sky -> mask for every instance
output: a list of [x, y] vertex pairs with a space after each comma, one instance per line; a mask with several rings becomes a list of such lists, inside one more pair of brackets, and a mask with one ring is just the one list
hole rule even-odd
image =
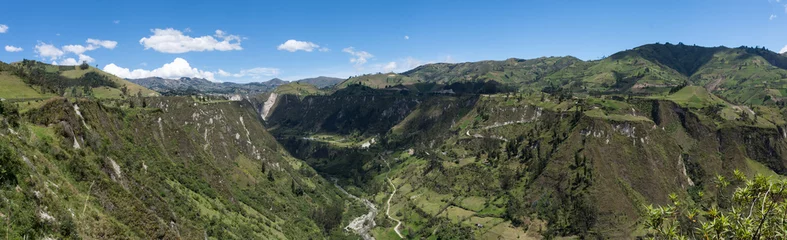
[[63, 65], [73, 65], [86, 61], [106, 71], [125, 78], [160, 77], [168, 78], [199, 77], [214, 81], [257, 82], [277, 78], [292, 80], [320, 76], [345, 78], [368, 73], [387, 72], [403, 72], [423, 64], [439, 62], [462, 62], [571, 55], [584, 60], [595, 60], [620, 51], [651, 43], [679, 42], [704, 46], [763, 46], [776, 52], [787, 51], [787, 0], [733, 0], [553, 1], [549, 0], [487, 1], [438, 0], [326, 1], [166, 1], [162, 0], [110, 1], [6, 1], [0, 5], [0, 57], [4, 63], [31, 59]]

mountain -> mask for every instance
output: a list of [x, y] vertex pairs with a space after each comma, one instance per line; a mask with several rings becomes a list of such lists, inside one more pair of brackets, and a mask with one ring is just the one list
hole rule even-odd
[[255, 94], [270, 91], [276, 87], [287, 82], [277, 78], [264, 82], [245, 83], [245, 84], [226, 82], [219, 83], [200, 78], [189, 78], [185, 77], [178, 79], [167, 79], [155, 77], [150, 78], [136, 79], [129, 79], [129, 81], [142, 85], [159, 92], [173, 95], [202, 93], [215, 94]]
[[[492, 82], [522, 91], [537, 91], [554, 92], [560, 90], [589, 94], [638, 94], [643, 95], [664, 94], [674, 87], [688, 84], [705, 86], [709, 90], [730, 101], [742, 104], [758, 104], [782, 99], [787, 93], [782, 90], [787, 84], [787, 57], [765, 49], [745, 47], [734, 48], [720, 47], [703, 47], [690, 45], [665, 43], [667, 44], [650, 44], [619, 52], [603, 59], [592, 61], [583, 61], [573, 57], [545, 57], [534, 59], [510, 59], [503, 61], [485, 61], [453, 64], [445, 63], [426, 64], [403, 73], [369, 74], [350, 78], [335, 86], [337, 90], [352, 85], [363, 85], [374, 88], [408, 88], [415, 90], [430, 92], [447, 90], [451, 84], [481, 82]], [[414, 89], [407, 86], [423, 85], [425, 83], [432, 83], [431, 87]]]
[[313, 85], [320, 89], [323, 88], [327, 88], [332, 87], [337, 84], [345, 80], [346, 79], [328, 77], [322, 76], [318, 76], [320, 77], [313, 78], [309, 78], [298, 80], [295, 82], [305, 83]]

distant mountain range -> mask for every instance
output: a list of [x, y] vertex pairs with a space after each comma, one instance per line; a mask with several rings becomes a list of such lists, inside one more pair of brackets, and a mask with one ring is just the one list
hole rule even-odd
[[[203, 93], [224, 94], [252, 94], [272, 91], [277, 87], [290, 82], [276, 78], [263, 82], [242, 83], [222, 82], [214, 82], [201, 78], [191, 78], [185, 77], [178, 79], [168, 79], [157, 77], [149, 77], [151, 78], [133, 79], [128, 79], [128, 81], [135, 83], [161, 93], [169, 95], [177, 95]], [[319, 88], [331, 87], [340, 82], [344, 81], [344, 79], [320, 76], [320, 77], [304, 79], [296, 81], [313, 85]]]
[[763, 48], [741, 47], [734, 48], [722, 47], [704, 47], [692, 45], [667, 43], [665, 44], [650, 44], [619, 52], [600, 60], [584, 61], [571, 56], [559, 57], [544, 57], [533, 59], [519, 59], [513, 58], [501, 61], [486, 61], [459, 63], [439, 63], [423, 65], [402, 73], [388, 73], [370, 74], [354, 77], [335, 85], [334, 89], [341, 89], [353, 85], [362, 85], [373, 88], [406, 88], [422, 91], [439, 91], [453, 84], [472, 82], [493, 82], [509, 86], [520, 91], [540, 91], [552, 93], [559, 91], [596, 95], [600, 94], [619, 93], [647, 95], [665, 93], [676, 87], [691, 85], [702, 86], [711, 92], [733, 102], [751, 104], [757, 104], [787, 98], [787, 56]]

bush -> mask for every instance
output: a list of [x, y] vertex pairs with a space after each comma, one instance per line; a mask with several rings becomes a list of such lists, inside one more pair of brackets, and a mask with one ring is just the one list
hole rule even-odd
[[82, 61], [84, 62], [80, 65], [79, 66], [80, 69], [83, 70], [87, 70], [89, 67], [88, 63], [86, 61]]
[[7, 142], [0, 142], [0, 187], [8, 185], [8, 186], [12, 186], [17, 184], [17, 178], [16, 176], [19, 170], [19, 163], [17, 159], [17, 155]]
[[[758, 174], [754, 179], [749, 180], [740, 171], [735, 170], [735, 182], [743, 183], [741, 187], [736, 188], [733, 195], [725, 197], [732, 200], [730, 206], [726, 208], [722, 208], [719, 202], [723, 195], [713, 199], [705, 198], [702, 192], [697, 193], [699, 199], [706, 199], [698, 202], [683, 200], [679, 200], [676, 194], [670, 194], [671, 205], [658, 207], [646, 206], [647, 212], [644, 221], [649, 237], [659, 239], [784, 239], [787, 235], [787, 180], [774, 180]], [[717, 177], [717, 183], [720, 190], [731, 184], [722, 177]]]

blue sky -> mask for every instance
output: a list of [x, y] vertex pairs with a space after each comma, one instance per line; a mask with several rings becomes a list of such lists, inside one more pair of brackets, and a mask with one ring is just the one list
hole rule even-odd
[[183, 76], [208, 78], [213, 80], [238, 82], [263, 81], [276, 77], [288, 80], [319, 76], [345, 77], [367, 73], [408, 70], [418, 65], [433, 62], [458, 62], [572, 55], [589, 61], [647, 43], [666, 42], [716, 46], [763, 46], [778, 52], [787, 45], [787, 0], [604, 1], [340, 1], [191, 1], [187, 3], [139, 0], [134, 1], [7, 1], [0, 10], [0, 50], [0, 61], [11, 62], [25, 58], [67, 65], [84, 60], [123, 77], [159, 76], [173, 78]]

